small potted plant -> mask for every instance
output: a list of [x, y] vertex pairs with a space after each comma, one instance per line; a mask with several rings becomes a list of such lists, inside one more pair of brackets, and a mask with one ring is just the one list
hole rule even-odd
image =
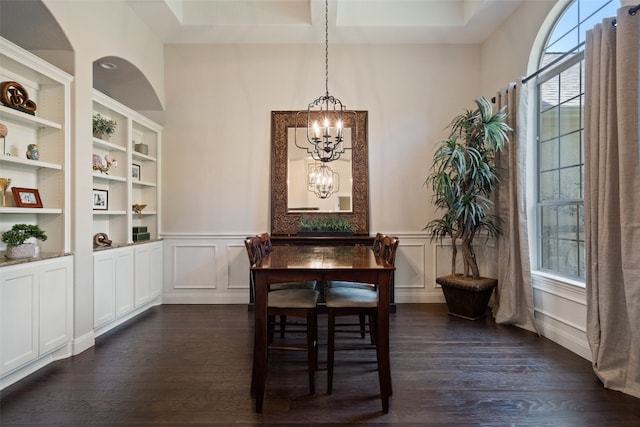
[[35, 243], [26, 241], [29, 239], [35, 239], [43, 241], [47, 240], [47, 237], [45, 233], [38, 225], [18, 224], [14, 224], [11, 229], [2, 233], [2, 241], [7, 244], [5, 256], [10, 259], [30, 258], [34, 256], [36, 247]]
[[318, 218], [306, 217], [302, 217], [300, 221], [298, 234], [304, 236], [349, 236], [353, 234], [353, 224], [348, 219], [338, 216], [329, 216]]
[[117, 122], [113, 120], [107, 118], [103, 116], [99, 113], [93, 115], [93, 133], [94, 137], [102, 139], [107, 139], [116, 131]]

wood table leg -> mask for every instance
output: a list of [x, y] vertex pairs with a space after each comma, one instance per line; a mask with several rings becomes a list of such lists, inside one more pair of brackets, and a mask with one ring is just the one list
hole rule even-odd
[[257, 272], [255, 278], [255, 292], [254, 335], [254, 357], [252, 379], [252, 391], [256, 400], [256, 412], [261, 413], [262, 411], [266, 380], [267, 358], [267, 300], [268, 296], [266, 275]]
[[381, 398], [382, 401], [383, 413], [389, 413], [389, 399], [392, 387], [391, 384], [390, 359], [389, 350], [389, 295], [390, 272], [382, 272], [378, 274], [379, 292], [378, 312], [377, 321], [377, 345], [376, 345], [378, 361], [378, 368]]

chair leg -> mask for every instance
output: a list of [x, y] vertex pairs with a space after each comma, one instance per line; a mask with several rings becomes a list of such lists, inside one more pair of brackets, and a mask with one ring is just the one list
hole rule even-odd
[[369, 324], [370, 336], [370, 340], [372, 345], [376, 345], [376, 324], [377, 320], [375, 316], [371, 314], [368, 316]]
[[335, 339], [335, 314], [332, 308], [328, 308], [328, 327], [327, 350], [327, 394], [332, 394], [333, 378], [334, 363]]
[[316, 357], [317, 347], [316, 335], [317, 337], [316, 310], [309, 310], [307, 313], [307, 345], [308, 363], [309, 385], [311, 395], [315, 395], [315, 374], [317, 361]]
[[253, 355], [252, 362], [252, 374], [251, 379], [250, 396], [254, 397], [256, 393], [255, 389], [256, 385], [255, 383], [256, 367], [257, 363], [256, 362], [256, 338], [254, 337]]
[[360, 314], [359, 317], [360, 328], [361, 338], [363, 339], [365, 338], [366, 330], [366, 323], [365, 316], [364, 314]]
[[268, 344], [272, 344], [273, 343], [275, 324], [275, 316], [268, 316]]
[[281, 315], [280, 318], [280, 337], [283, 338], [284, 338], [285, 334], [286, 320], [287, 319], [286, 315]]

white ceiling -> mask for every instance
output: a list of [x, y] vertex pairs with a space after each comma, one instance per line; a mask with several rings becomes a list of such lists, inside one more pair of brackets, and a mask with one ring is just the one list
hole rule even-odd
[[[276, 44], [299, 43], [325, 43], [325, 0], [125, 0], [153, 30], [164, 43], [263, 43]], [[329, 43], [334, 44], [465, 43], [481, 43], [525, 0], [329, 0]]]

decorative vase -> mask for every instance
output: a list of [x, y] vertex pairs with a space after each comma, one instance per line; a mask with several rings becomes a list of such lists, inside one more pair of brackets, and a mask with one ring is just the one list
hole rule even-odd
[[7, 246], [5, 256], [10, 259], [14, 259], [31, 258], [35, 256], [36, 244], [34, 243], [24, 243], [17, 246]]
[[27, 158], [31, 160], [39, 160], [39, 152], [37, 144], [29, 144], [27, 148], [26, 155]]

